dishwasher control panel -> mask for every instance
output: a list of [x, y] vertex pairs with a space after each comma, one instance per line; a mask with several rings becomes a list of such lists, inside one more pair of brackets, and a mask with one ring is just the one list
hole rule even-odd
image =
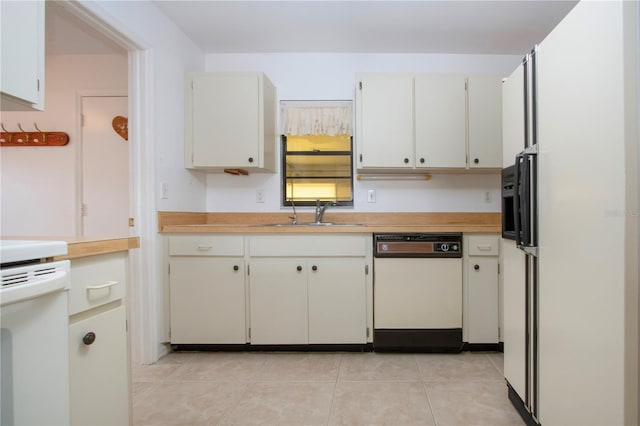
[[458, 258], [462, 257], [462, 233], [380, 233], [374, 235], [374, 257], [391, 257], [410, 258], [415, 257], [436, 258]]

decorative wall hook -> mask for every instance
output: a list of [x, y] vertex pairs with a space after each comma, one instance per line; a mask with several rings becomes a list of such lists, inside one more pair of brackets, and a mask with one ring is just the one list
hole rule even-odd
[[0, 146], [62, 146], [68, 144], [69, 140], [68, 134], [63, 132], [49, 132], [40, 130], [35, 122], [33, 124], [36, 131], [32, 132], [25, 131], [19, 122], [17, 125], [19, 132], [8, 132], [3, 123], [0, 123], [2, 130], [0, 137]]

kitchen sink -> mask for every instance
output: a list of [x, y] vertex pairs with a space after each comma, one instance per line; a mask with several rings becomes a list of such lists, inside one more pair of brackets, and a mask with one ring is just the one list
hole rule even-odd
[[338, 227], [342, 227], [365, 226], [362, 224], [346, 224], [340, 223], [320, 222], [321, 223], [315, 222], [310, 222], [312, 223], [307, 223], [300, 225], [303, 226], [321, 226]]
[[352, 227], [365, 226], [362, 224], [348, 224], [324, 222], [317, 223], [315, 222], [309, 222], [311, 223], [293, 224], [254, 224], [250, 226], [257, 227]]

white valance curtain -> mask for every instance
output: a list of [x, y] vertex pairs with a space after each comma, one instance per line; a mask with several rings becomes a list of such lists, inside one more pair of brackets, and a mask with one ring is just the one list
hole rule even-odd
[[313, 135], [328, 135], [332, 136], [348, 134], [352, 134], [352, 101], [281, 101], [281, 134], [288, 135], [302, 136]]

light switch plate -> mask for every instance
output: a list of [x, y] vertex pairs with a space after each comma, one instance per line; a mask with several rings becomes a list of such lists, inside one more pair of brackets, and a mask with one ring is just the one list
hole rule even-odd
[[257, 190], [256, 191], [256, 203], [264, 203], [265, 201], [265, 194], [264, 189], [259, 189]]
[[376, 203], [376, 190], [374, 189], [369, 189], [367, 195], [367, 199], [368, 203]]

